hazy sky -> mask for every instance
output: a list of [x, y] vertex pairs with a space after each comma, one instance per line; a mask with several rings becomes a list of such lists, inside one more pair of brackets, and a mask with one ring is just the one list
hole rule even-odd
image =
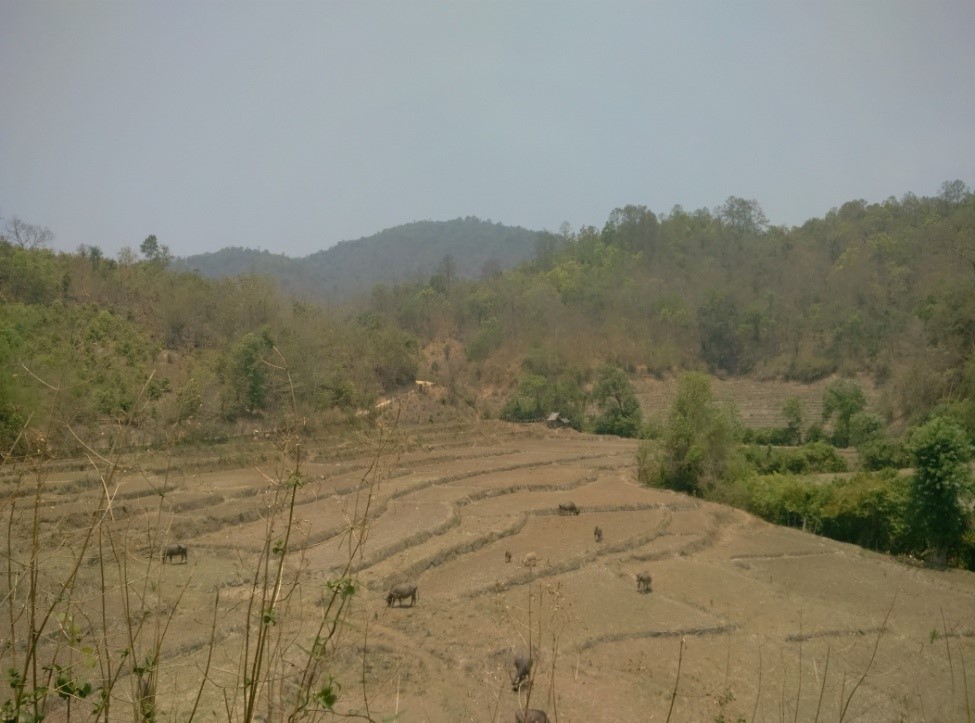
[[468, 215], [535, 229], [557, 230], [561, 223], [602, 226], [612, 209], [632, 202], [665, 213], [674, 206], [715, 208], [731, 195], [758, 200], [773, 224], [796, 225], [854, 198], [876, 201], [910, 192], [935, 196], [942, 181], [959, 178], [975, 186], [975, 1], [798, 1], [480, 2], [264, 2], [0, 0], [0, 215], [48, 226], [61, 250], [98, 244], [109, 256], [154, 234], [180, 256], [237, 245], [300, 256], [412, 220], [445, 220]]

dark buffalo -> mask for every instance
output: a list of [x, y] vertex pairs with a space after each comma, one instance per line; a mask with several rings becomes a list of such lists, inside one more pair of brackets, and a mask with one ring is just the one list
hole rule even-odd
[[386, 596], [387, 606], [392, 606], [393, 600], [397, 601], [399, 607], [403, 601], [410, 598], [410, 606], [414, 606], [418, 598], [418, 586], [415, 584], [398, 584], [393, 587]]
[[527, 655], [516, 655], [513, 662], [515, 670], [514, 674], [511, 679], [512, 683], [512, 690], [516, 692], [520, 690], [521, 686], [528, 681], [533, 665], [533, 659]]
[[515, 719], [516, 723], [549, 723], [549, 719], [546, 713], [539, 709], [530, 709], [524, 710], [520, 709], [515, 712]]
[[505, 554], [505, 562], [509, 564], [512, 560], [512, 554], [510, 551], [506, 551]]
[[558, 511], [558, 515], [578, 515], [580, 511], [578, 507], [572, 502], [559, 504]]
[[594, 540], [598, 543], [602, 542], [603, 537], [603, 533], [602, 529], [597, 525], [594, 529]]
[[641, 572], [636, 575], [636, 577], [638, 592], [644, 593], [648, 593], [652, 592], [652, 578], [649, 572]]
[[166, 562], [172, 563], [173, 558], [180, 558], [183, 563], [187, 563], [188, 553], [188, 548], [184, 545], [179, 543], [175, 543], [167, 546], [162, 555], [162, 561], [165, 565]]

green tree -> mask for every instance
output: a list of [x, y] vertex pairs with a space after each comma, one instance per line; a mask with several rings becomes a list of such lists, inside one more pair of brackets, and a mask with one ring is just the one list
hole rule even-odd
[[850, 444], [858, 448], [876, 441], [882, 437], [886, 428], [882, 417], [876, 413], [860, 411], [851, 415], [849, 425]]
[[613, 210], [602, 231], [602, 239], [605, 244], [617, 246], [630, 252], [642, 252], [647, 259], [651, 259], [655, 253], [659, 230], [659, 223], [655, 214], [643, 206], [629, 205]]
[[592, 394], [592, 399], [600, 411], [593, 421], [594, 431], [599, 434], [610, 434], [625, 437], [637, 437], [642, 423], [642, 412], [632, 384], [623, 370], [607, 365], [602, 368]]
[[939, 199], [943, 205], [948, 207], [961, 204], [971, 196], [971, 191], [963, 181], [959, 179], [950, 181], [946, 181], [941, 184], [939, 191]]
[[729, 197], [717, 211], [718, 217], [727, 225], [739, 232], [757, 234], [763, 232], [768, 226], [768, 220], [757, 200], [751, 200], [733, 196]]
[[569, 420], [571, 426], [577, 429], [581, 427], [583, 396], [580, 386], [574, 379], [565, 375], [551, 378], [536, 374], [527, 373], [522, 376], [517, 389], [506, 402], [501, 413], [501, 418], [508, 421], [528, 422], [541, 420], [553, 412], [559, 412], [561, 416]]
[[915, 470], [910, 486], [910, 511], [912, 526], [918, 536], [924, 540], [941, 565], [947, 564], [948, 556], [961, 544], [970, 520], [965, 506], [975, 491], [968, 463], [972, 455], [971, 443], [955, 423], [945, 417], [936, 417], [912, 433], [910, 448]]
[[729, 478], [734, 461], [737, 426], [733, 412], [718, 405], [712, 394], [709, 377], [701, 373], [689, 372], [679, 377], [677, 396], [671, 408], [664, 436], [663, 455], [655, 474], [650, 474], [650, 481], [662, 486], [689, 493], [704, 495], [712, 491], [718, 483]]
[[745, 349], [739, 329], [740, 325], [738, 305], [733, 295], [712, 292], [707, 302], [698, 309], [698, 323], [700, 331], [701, 355], [711, 369], [734, 373], [746, 370]]
[[159, 243], [155, 235], [150, 235], [140, 244], [140, 251], [150, 265], [162, 268], [166, 268], [172, 260], [172, 255], [169, 251], [168, 247]]
[[265, 361], [266, 356], [273, 346], [268, 330], [264, 330], [261, 334], [247, 333], [241, 338], [223, 361], [220, 371], [232, 401], [228, 410], [231, 415], [242, 412], [250, 414], [264, 408], [269, 388], [269, 368]]
[[839, 447], [848, 447], [850, 443], [850, 422], [853, 415], [863, 410], [867, 404], [861, 386], [853, 380], [845, 379], [839, 379], [830, 383], [824, 392], [822, 417], [823, 423], [833, 420], [833, 429], [832, 442]]
[[801, 400], [795, 396], [790, 396], [785, 402], [782, 413], [786, 420], [786, 427], [791, 443], [795, 445], [802, 445], [802, 435], [803, 411]]

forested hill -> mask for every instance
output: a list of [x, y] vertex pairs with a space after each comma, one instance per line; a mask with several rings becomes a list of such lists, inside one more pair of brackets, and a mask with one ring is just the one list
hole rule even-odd
[[535, 253], [537, 232], [468, 217], [445, 222], [421, 221], [390, 228], [372, 236], [344, 242], [302, 258], [292, 258], [279, 254], [235, 247], [179, 260], [175, 266], [214, 278], [250, 273], [274, 278], [284, 291], [318, 298], [327, 297], [338, 299], [369, 291], [377, 284], [394, 284], [428, 278], [433, 273], [443, 273], [446, 277], [475, 278], [512, 267], [532, 257]]
[[[22, 222], [0, 223], [0, 448], [15, 441], [42, 403], [100, 434], [99, 423], [138, 411], [139, 432], [151, 438], [154, 424], [177, 420], [182, 435], [220, 435], [226, 425], [261, 418], [275, 425], [292, 399], [299, 399], [303, 416], [320, 420], [351, 417], [418, 378], [433, 382], [473, 407], [523, 388], [544, 412], [578, 405], [605, 365], [632, 375], [665, 377], [691, 369], [721, 375], [808, 382], [829, 377], [870, 375], [882, 392], [884, 420], [904, 427], [948, 408], [975, 439], [975, 196], [961, 181], [945, 183], [939, 196], [891, 198], [873, 205], [856, 199], [796, 228], [771, 227], [757, 202], [731, 196], [719, 209], [655, 213], [642, 205], [614, 209], [603, 226], [534, 233], [471, 219], [404, 226], [296, 261], [265, 252], [225, 251], [249, 273], [212, 279], [172, 268], [167, 248], [149, 236], [135, 254], [107, 260], [96, 246], [67, 255], [42, 248], [50, 232], [24, 235]], [[311, 292], [299, 301], [280, 292], [317, 277], [337, 289], [361, 288], [369, 294], [344, 304], [317, 305]], [[531, 257], [505, 271], [519, 253]], [[286, 273], [300, 265], [303, 277]]]

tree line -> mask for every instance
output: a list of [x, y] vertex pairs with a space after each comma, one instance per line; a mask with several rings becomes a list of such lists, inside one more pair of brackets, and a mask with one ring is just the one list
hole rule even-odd
[[[833, 375], [871, 374], [884, 391], [878, 410], [884, 424], [904, 428], [937, 412], [950, 413], [971, 436], [975, 425], [975, 196], [961, 181], [953, 181], [930, 198], [908, 194], [879, 203], [851, 201], [794, 229], [770, 225], [758, 202], [733, 196], [716, 209], [654, 211], [635, 204], [614, 210], [603, 226], [536, 233], [533, 258], [511, 269], [488, 263], [476, 279], [464, 277], [448, 252], [423, 281], [376, 285], [365, 300], [322, 308], [305, 297], [283, 294], [270, 279], [252, 274], [211, 280], [175, 267], [169, 249], [153, 235], [110, 260], [94, 245], [69, 254], [49, 251], [50, 231], [13, 218], [4, 223], [0, 244], [0, 410], [6, 440], [30, 413], [29, 403], [55, 396], [86, 421], [143, 411], [143, 427], [178, 419], [185, 428], [216, 429], [244, 418], [273, 418], [282, 396], [284, 370], [294, 378], [304, 412], [341, 421], [420, 374], [449, 388], [451, 399], [475, 402], [478, 388], [502, 389], [506, 403], [485, 412], [518, 419], [559, 410], [580, 424], [627, 431], [635, 430], [633, 405], [606, 392], [606, 369], [664, 375], [686, 370], [807, 381]], [[470, 234], [482, 233], [485, 222], [467, 219]]]
[[145, 441], [213, 439], [236, 433], [242, 425], [275, 428], [291, 406], [292, 385], [301, 410], [322, 425], [354, 423], [361, 410], [371, 410], [379, 396], [415, 380], [419, 358], [418, 340], [378, 314], [348, 310], [336, 313], [281, 294], [270, 280], [249, 274], [215, 281], [168, 268], [173, 256], [155, 236], [148, 236], [137, 252], [127, 248], [115, 259], [106, 258], [96, 246], [84, 246], [75, 253], [56, 253], [39, 244], [24, 244], [5, 232], [0, 245], [0, 450], [29, 448], [31, 439], [54, 450], [72, 449], [80, 442], [96, 446], [105, 427], [123, 421]]
[[950, 406], [971, 433], [975, 429], [975, 196], [961, 181], [944, 183], [936, 197], [905, 196], [871, 204], [855, 200], [795, 228], [771, 226], [756, 201], [732, 197], [716, 209], [689, 212], [679, 206], [659, 215], [643, 206], [627, 206], [613, 211], [601, 229], [592, 226], [539, 235], [533, 259], [513, 269], [474, 280], [455, 278], [449, 285], [442, 270], [420, 283], [375, 286], [369, 308], [425, 342], [441, 339], [459, 340], [479, 381], [514, 389], [526, 379], [511, 379], [513, 367], [526, 377], [542, 375], [555, 385], [577, 378], [590, 385], [602, 364], [663, 376], [690, 368], [720, 375], [744, 375], [809, 382], [835, 375], [869, 374], [884, 388], [884, 421], [908, 425], [941, 406]]

